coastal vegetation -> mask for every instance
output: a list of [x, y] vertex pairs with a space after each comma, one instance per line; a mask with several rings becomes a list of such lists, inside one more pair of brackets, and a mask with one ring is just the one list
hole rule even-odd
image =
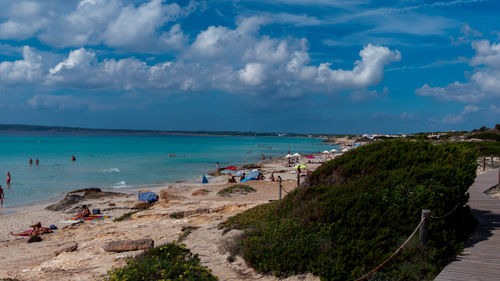
[[256, 192], [256, 190], [252, 187], [245, 185], [240, 184], [236, 184], [225, 188], [216, 193], [218, 194], [216, 195], [225, 196], [230, 196], [233, 194], [247, 194], [252, 192]]
[[113, 220], [114, 222], [118, 222], [128, 220], [130, 219], [132, 215], [140, 211], [138, 210], [134, 210], [136, 211], [133, 211], [125, 213], [122, 215], [118, 217]]
[[424, 245], [419, 243], [418, 238], [414, 238], [403, 251], [371, 277], [372, 280], [431, 280], [462, 249], [464, 240], [468, 237], [476, 222], [465, 205], [468, 199], [466, 192], [475, 179], [477, 150], [473, 147], [456, 143], [437, 144], [427, 141], [395, 140], [377, 142], [356, 149], [323, 165], [310, 175], [302, 186], [289, 194], [282, 200], [258, 206], [228, 219], [220, 225], [226, 231], [237, 229], [245, 231], [238, 243], [239, 254], [259, 272], [283, 276], [309, 272], [320, 276], [322, 280], [354, 280], [378, 265], [393, 253], [407, 238], [420, 222], [422, 209], [430, 209], [432, 216], [438, 216], [451, 212], [446, 218], [430, 220], [428, 242]]
[[137, 259], [129, 259], [125, 267], [112, 270], [108, 273], [107, 281], [118, 281], [127, 280], [131, 281], [148, 280], [194, 280], [207, 281], [218, 280], [207, 267], [201, 266], [198, 256], [193, 254], [181, 244], [171, 243], [154, 248], [145, 253], [144, 257]]

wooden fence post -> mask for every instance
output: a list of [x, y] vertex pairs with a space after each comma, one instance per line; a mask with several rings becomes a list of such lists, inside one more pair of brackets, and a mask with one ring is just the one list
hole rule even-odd
[[424, 245], [425, 245], [428, 239], [429, 226], [430, 214], [431, 211], [427, 209], [423, 209], [421, 215], [421, 220], [423, 220], [424, 221], [420, 229], [420, 233], [419, 238], [421, 244]]
[[483, 171], [487, 170], [486, 169], [486, 158], [487, 157], [483, 156]]
[[282, 179], [279, 175], [278, 177], [279, 187], [279, 200], [281, 200], [282, 194]]

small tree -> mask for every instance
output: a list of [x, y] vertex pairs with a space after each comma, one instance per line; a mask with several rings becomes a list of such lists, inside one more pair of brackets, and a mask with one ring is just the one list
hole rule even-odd
[[496, 124], [495, 127], [496, 130], [499, 131], [500, 131], [500, 124]]

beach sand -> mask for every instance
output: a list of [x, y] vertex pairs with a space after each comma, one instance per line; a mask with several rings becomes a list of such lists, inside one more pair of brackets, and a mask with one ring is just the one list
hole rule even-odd
[[[230, 253], [225, 253], [220, 246], [230, 233], [224, 235], [217, 225], [229, 217], [255, 206], [278, 198], [278, 183], [269, 181], [269, 177], [272, 172], [282, 177], [284, 189], [290, 191], [296, 187], [296, 174], [292, 174], [293, 168], [281, 166], [287, 160], [277, 159], [263, 161], [261, 169], [266, 177], [265, 181], [251, 181], [244, 183], [258, 190], [254, 193], [242, 194], [235, 194], [230, 197], [223, 197], [215, 194], [220, 190], [231, 185], [226, 183], [228, 176], [211, 177], [209, 184], [193, 183], [178, 183], [174, 185], [151, 188], [159, 195], [161, 190], [168, 193], [166, 200], [161, 200], [150, 209], [133, 214], [130, 220], [115, 222], [111, 219], [87, 222], [71, 226], [59, 222], [64, 219], [75, 215], [46, 210], [40, 206], [29, 208], [19, 213], [0, 216], [0, 278], [16, 278], [20, 280], [102, 280], [110, 269], [124, 265], [126, 258], [140, 255], [141, 251], [114, 253], [104, 251], [102, 247], [109, 241], [124, 239], [152, 238], [157, 246], [177, 240], [183, 229], [190, 226], [193, 230], [183, 241], [192, 252], [199, 255], [202, 264], [210, 268], [220, 280], [279, 280], [272, 276], [263, 276], [247, 266], [240, 256], [232, 264], [226, 260]], [[77, 204], [88, 204], [92, 208], [100, 208], [104, 214], [116, 217], [131, 211], [133, 206], [138, 202], [136, 193], [119, 197], [92, 199]], [[43, 242], [26, 244], [27, 238], [12, 237], [9, 233], [27, 230], [29, 226], [39, 220], [44, 227], [54, 224], [60, 228], [55, 233], [43, 235]], [[289, 277], [283, 280], [320, 280], [309, 274]], [[75, 251], [58, 253], [62, 249], [75, 244], [79, 245]], [[182, 213], [185, 217], [178, 219], [169, 217], [173, 213]], [[309, 170], [314, 170], [319, 164], [308, 164]], [[301, 163], [306, 163], [308, 159], [302, 159]]]

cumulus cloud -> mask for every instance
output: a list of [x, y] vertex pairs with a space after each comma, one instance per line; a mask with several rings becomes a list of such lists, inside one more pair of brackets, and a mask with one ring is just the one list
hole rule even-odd
[[432, 87], [427, 84], [425, 84], [414, 92], [418, 95], [425, 96], [431, 96], [446, 101], [457, 101], [467, 103], [477, 103], [488, 99], [500, 97], [500, 43], [491, 43], [487, 40], [481, 40], [472, 42], [472, 47], [476, 51], [475, 55], [471, 60], [470, 65], [476, 67], [473, 72], [468, 81], [463, 83], [456, 81], [443, 87]]
[[[118, 59], [108, 58], [88, 47], [71, 50], [66, 56], [48, 65], [42, 65], [42, 61], [27, 47], [23, 61], [2, 62], [4, 72], [17, 73], [11, 69], [25, 69], [23, 79], [33, 81], [40, 79], [40, 85], [56, 88], [62, 86], [74, 89], [106, 89], [111, 91], [154, 90], [165, 93], [198, 92], [216, 91], [234, 94], [256, 94], [279, 97], [298, 97], [309, 93], [328, 94], [346, 90], [358, 92], [353, 95], [354, 99], [373, 98], [379, 93], [366, 89], [380, 83], [383, 78], [385, 66], [401, 59], [401, 54], [384, 46], [368, 44], [359, 51], [360, 59], [354, 62], [351, 69], [336, 68], [331, 62], [334, 58], [327, 62], [311, 64], [308, 42], [305, 38], [275, 38], [260, 35], [260, 28], [269, 22], [267, 17], [258, 16], [247, 18], [238, 18], [236, 27], [210, 26], [199, 33], [191, 45], [183, 49], [177, 57], [167, 61], [154, 62], [131, 57]], [[153, 0], [141, 7], [130, 6], [124, 13], [128, 15], [135, 13], [164, 17], [165, 13], [158, 12], [156, 8], [164, 7], [162, 1]], [[180, 25], [173, 25], [161, 39], [165, 44], [173, 46], [184, 40]], [[80, 1], [79, 8], [83, 9], [88, 6], [104, 4], [103, 0]], [[4, 81], [10, 80], [17, 81], [22, 78], [4, 77]], [[172, 15], [182, 12], [178, 7], [173, 9]], [[84, 40], [91, 40], [95, 36], [91, 34]], [[154, 29], [147, 20], [144, 24]], [[131, 36], [135, 37], [136, 31], [130, 31]], [[116, 38], [123, 45], [129, 44]], [[119, 0], [105, 1], [110, 4]], [[83, 25], [90, 24], [82, 20]]]
[[0, 23], [0, 39], [8, 39], [23, 40], [29, 38], [34, 35], [36, 31], [37, 31], [47, 23], [47, 19], [42, 8], [42, 4], [32, 1], [22, 1], [13, 3], [6, 11], [10, 16], [9, 19], [4, 22]]
[[68, 1], [63, 4], [49, 1], [45, 2], [24, 1], [12, 4], [6, 12], [7, 16], [4, 21], [0, 21], [0, 39], [11, 39], [22, 40], [32, 37], [36, 37], [46, 44], [57, 47], [79, 47], [87, 45], [103, 45], [128, 51], [137, 51], [154, 53], [163, 50], [176, 50], [182, 47], [187, 39], [176, 20], [186, 16], [196, 10], [198, 6], [196, 2], [191, 2], [187, 5], [182, 7], [175, 3], [167, 3], [163, 0], [151, 0], [140, 5], [126, 4], [124, 0], [82, 0], [78, 2]]
[[0, 62], [0, 83], [10, 84], [26, 82], [34, 82], [38, 80], [42, 77], [42, 59], [40, 55], [36, 54], [34, 50], [28, 46], [24, 46], [22, 50], [22, 59], [14, 61], [6, 61]]

